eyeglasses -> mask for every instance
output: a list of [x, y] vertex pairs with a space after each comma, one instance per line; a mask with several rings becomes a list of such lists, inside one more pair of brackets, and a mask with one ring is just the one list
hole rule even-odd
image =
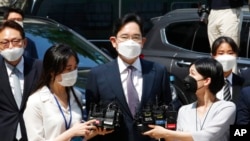
[[4, 48], [8, 48], [10, 44], [11, 41], [12, 46], [20, 46], [22, 42], [23, 39], [13, 39], [9, 41], [9, 40], [0, 41], [0, 47]]
[[138, 35], [130, 36], [132, 37], [125, 35], [121, 35], [123, 36], [117, 37], [119, 41], [123, 42], [131, 39], [132, 40], [136, 42], [140, 42], [142, 39], [143, 38], [139, 35]]

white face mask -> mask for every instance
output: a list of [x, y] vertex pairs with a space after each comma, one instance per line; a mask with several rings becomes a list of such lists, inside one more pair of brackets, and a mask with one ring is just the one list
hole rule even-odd
[[10, 61], [15, 61], [17, 60], [23, 55], [24, 49], [23, 47], [15, 47], [11, 48], [7, 48], [1, 51], [0, 53], [6, 60], [12, 62]]
[[78, 70], [76, 69], [77, 70], [73, 70], [73, 71], [61, 74], [62, 80], [59, 82], [57, 82], [61, 85], [66, 87], [67, 86], [72, 86], [76, 83], [77, 79]]
[[223, 67], [223, 71], [226, 72], [227, 72], [233, 68], [236, 63], [236, 57], [232, 55], [224, 54], [226, 55], [220, 55], [214, 58], [217, 60], [217, 61], [221, 63]]
[[123, 56], [128, 59], [132, 59], [140, 55], [141, 51], [141, 49], [142, 49], [140, 44], [132, 40], [129, 40], [119, 43], [117, 49], [118, 53], [122, 55]]

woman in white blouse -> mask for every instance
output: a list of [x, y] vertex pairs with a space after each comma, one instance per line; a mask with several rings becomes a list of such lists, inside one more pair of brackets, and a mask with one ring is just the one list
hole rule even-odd
[[51, 47], [46, 51], [43, 62], [43, 67], [42, 76], [39, 82], [36, 90], [28, 99], [26, 108], [24, 112], [24, 119], [28, 137], [28, 141], [45, 141], [49, 140], [58, 141], [66, 141], [73, 140], [75, 141], [84, 138], [86, 140], [94, 136], [99, 134], [104, 135], [113, 131], [109, 131], [98, 129], [93, 125], [96, 121], [94, 120], [83, 122], [82, 119], [81, 92], [74, 88], [73, 87], [77, 78], [77, 67], [79, 60], [76, 53], [72, 50], [70, 46], [64, 44], [60, 44]]

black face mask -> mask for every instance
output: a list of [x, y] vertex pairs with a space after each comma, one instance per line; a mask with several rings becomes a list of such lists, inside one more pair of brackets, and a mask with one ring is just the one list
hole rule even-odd
[[192, 77], [188, 75], [188, 76], [185, 77], [184, 82], [183, 80], [185, 90], [189, 92], [194, 93], [197, 91], [197, 83], [196, 79], [195, 79]]

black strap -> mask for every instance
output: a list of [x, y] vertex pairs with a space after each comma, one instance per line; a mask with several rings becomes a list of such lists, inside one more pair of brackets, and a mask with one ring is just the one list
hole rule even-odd
[[79, 107], [81, 111], [82, 116], [82, 120], [84, 120], [83, 116], [84, 114], [83, 110], [83, 106], [77, 97], [73, 88], [74, 87], [70, 87], [70, 88], [77, 103], [77, 104]]

